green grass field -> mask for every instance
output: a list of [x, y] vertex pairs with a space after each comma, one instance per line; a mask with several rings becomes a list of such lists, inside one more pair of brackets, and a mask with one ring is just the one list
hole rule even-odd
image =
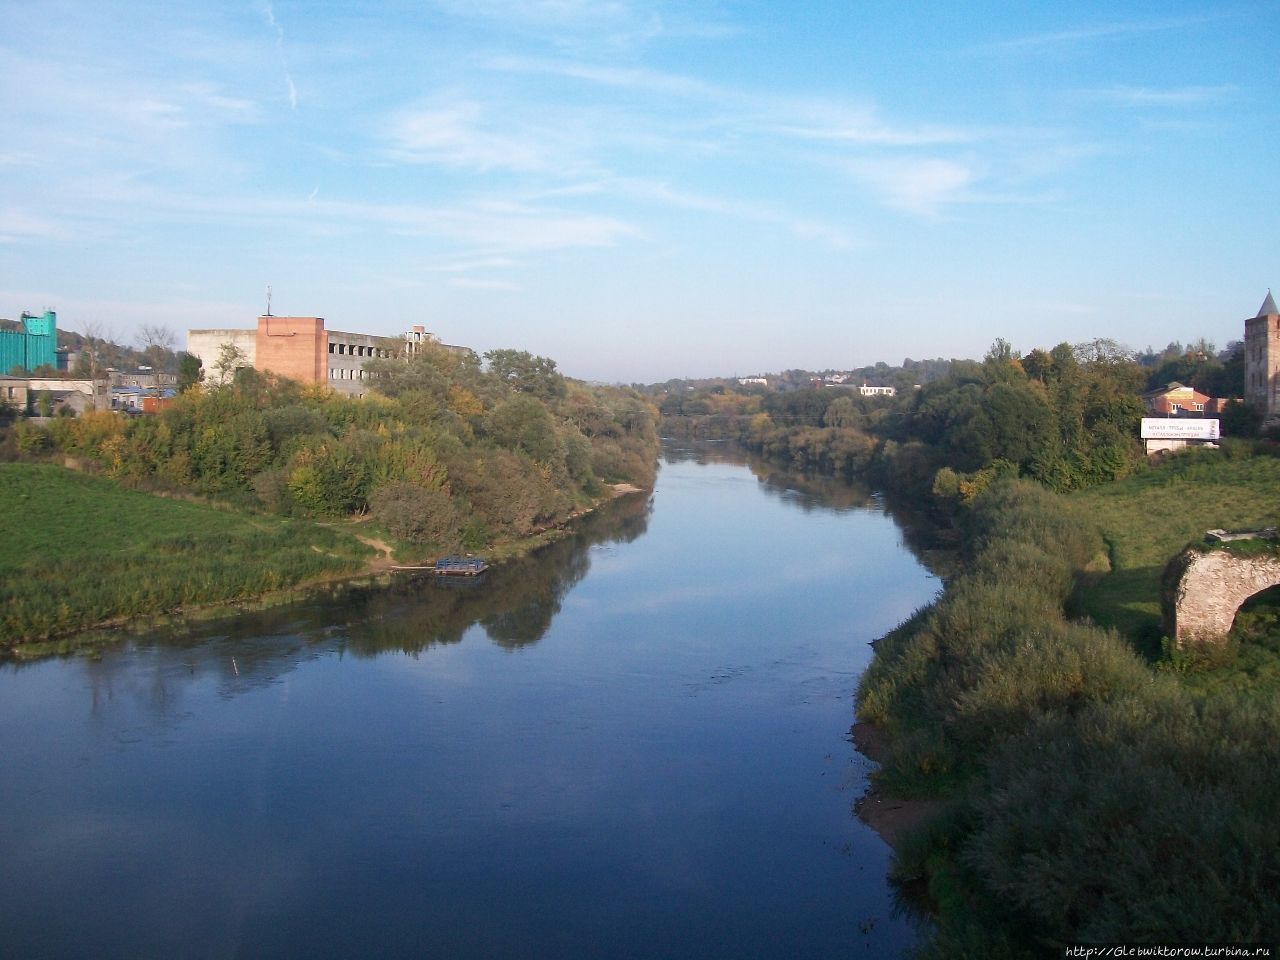
[[[1076, 598], [1076, 609], [1104, 627], [1112, 627], [1132, 639], [1146, 657], [1154, 661], [1161, 656], [1160, 581], [1164, 566], [1189, 543], [1201, 541], [1206, 531], [1215, 528], [1251, 528], [1275, 525], [1280, 515], [1280, 458], [1268, 456], [1230, 456], [1220, 451], [1180, 455], [1137, 477], [1071, 495], [1097, 523], [1109, 548], [1111, 572], [1081, 587]], [[1264, 684], [1280, 691], [1280, 645], [1272, 635], [1276, 622], [1265, 613], [1270, 596], [1264, 595], [1254, 616], [1239, 619], [1235, 639], [1239, 646], [1233, 663], [1187, 676], [1189, 684], [1215, 690], [1225, 683]]]
[[0, 650], [25, 642], [69, 635], [104, 622], [161, 614], [184, 606], [229, 602], [256, 597], [315, 578], [359, 571], [374, 551], [345, 533], [306, 522], [256, 515], [129, 490], [114, 482], [49, 464], [0, 464], [0, 646]]

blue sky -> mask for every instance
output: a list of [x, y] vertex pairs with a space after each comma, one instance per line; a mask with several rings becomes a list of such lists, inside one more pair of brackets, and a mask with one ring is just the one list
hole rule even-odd
[[330, 328], [395, 334], [418, 322], [453, 344], [524, 349], [552, 357], [572, 377], [623, 382], [981, 355], [997, 336], [1022, 350], [1103, 336], [1140, 348], [1207, 337], [1224, 347], [1280, 279], [1280, 11], [1274, 3], [1062, 3], [658, 2], [654, 0], [275, 0], [271, 2], [0, 2], [0, 317], [53, 307], [66, 330], [94, 324], [127, 341], [144, 322], [186, 327], [251, 326], [272, 286], [274, 313], [324, 316]]

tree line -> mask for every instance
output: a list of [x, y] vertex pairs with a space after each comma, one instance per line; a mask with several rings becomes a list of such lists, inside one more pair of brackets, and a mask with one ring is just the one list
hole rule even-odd
[[[783, 390], [718, 382], [699, 389], [657, 390], [668, 432], [735, 440], [801, 469], [863, 476], [944, 506], [970, 501], [997, 477], [1027, 476], [1061, 492], [1122, 478], [1144, 466], [1139, 434], [1143, 391], [1176, 378], [1220, 396], [1238, 397], [1243, 389], [1243, 353], [1237, 344], [1224, 354], [1215, 354], [1211, 344], [1171, 345], [1162, 353], [1141, 357], [1107, 339], [1016, 354], [1006, 341], [997, 339], [982, 361], [952, 360], [943, 371], [932, 361], [929, 380], [899, 389], [896, 397], [864, 396], [852, 389], [829, 386]], [[1250, 410], [1237, 404], [1224, 416], [1226, 433], [1248, 433], [1257, 427]], [[879, 379], [902, 383], [901, 372], [886, 368]]]
[[859, 684], [857, 715], [888, 734], [888, 747], [874, 781], [894, 797], [945, 797], [946, 809], [899, 846], [893, 870], [897, 880], [926, 882], [938, 922], [923, 957], [1056, 957], [1069, 944], [1119, 942], [1272, 943], [1280, 932], [1280, 831], [1276, 831], [1274, 798], [1280, 789], [1280, 701], [1231, 690], [1198, 697], [1169, 670], [1153, 670], [1122, 636], [1065, 615], [1079, 572], [1094, 565], [1104, 543], [1076, 504], [1029, 481], [1005, 479], [990, 485], [964, 514], [966, 563], [941, 598], [877, 642], [875, 658]]
[[17, 421], [0, 448], [11, 457], [38, 456], [54, 451], [91, 460], [106, 474], [140, 486], [200, 494], [285, 515], [324, 519], [371, 515], [398, 540], [441, 551], [479, 548], [496, 540], [524, 536], [560, 522], [602, 492], [604, 484], [625, 482], [648, 487], [654, 478], [657, 449], [656, 409], [632, 390], [586, 385], [561, 376], [552, 360], [513, 350], [492, 351], [484, 358], [428, 344], [413, 358], [369, 362], [376, 391], [360, 399], [243, 368], [228, 382], [187, 389], [157, 415], [130, 419], [99, 411], [42, 425]]

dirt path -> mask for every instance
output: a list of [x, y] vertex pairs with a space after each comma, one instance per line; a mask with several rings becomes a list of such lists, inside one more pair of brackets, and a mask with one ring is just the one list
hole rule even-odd
[[393, 548], [382, 540], [368, 537], [358, 534], [353, 534], [359, 541], [379, 551], [382, 555], [370, 562], [369, 572], [381, 572], [389, 569], [394, 565]]

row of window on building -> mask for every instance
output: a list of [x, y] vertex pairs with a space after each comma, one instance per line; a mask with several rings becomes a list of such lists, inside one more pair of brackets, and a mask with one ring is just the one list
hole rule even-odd
[[388, 359], [397, 355], [392, 351], [371, 346], [335, 342], [331, 340], [328, 344], [328, 353], [336, 355], [346, 355], [364, 357]]
[[369, 373], [362, 369], [336, 368], [329, 368], [329, 380], [339, 380], [370, 379]]

